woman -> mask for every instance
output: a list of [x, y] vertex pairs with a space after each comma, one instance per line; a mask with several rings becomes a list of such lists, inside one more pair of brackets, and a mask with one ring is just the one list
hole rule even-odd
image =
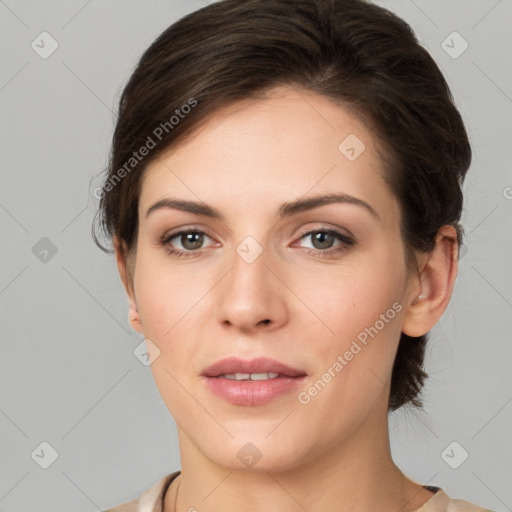
[[129, 299], [130, 325], [146, 339], [148, 361], [160, 393], [177, 424], [182, 468], [157, 482], [138, 499], [112, 509], [116, 511], [317, 511], [321, 510], [482, 511], [481, 507], [450, 498], [442, 489], [413, 482], [393, 462], [389, 446], [387, 413], [406, 404], [421, 406], [420, 394], [426, 375], [422, 368], [427, 334], [445, 311], [454, 286], [461, 235], [462, 183], [472, 156], [464, 126], [441, 72], [404, 21], [384, 9], [360, 0], [222, 0], [184, 17], [161, 34], [144, 54], [122, 94], [109, 169], [100, 200], [101, 228], [112, 239], [120, 275]]

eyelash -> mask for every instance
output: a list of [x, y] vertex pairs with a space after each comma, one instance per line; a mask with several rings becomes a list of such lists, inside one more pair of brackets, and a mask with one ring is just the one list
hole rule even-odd
[[[318, 233], [322, 233], [334, 236], [337, 240], [341, 242], [340, 244], [331, 248], [323, 250], [306, 248], [306, 254], [316, 257], [325, 258], [331, 257], [343, 252], [356, 243], [354, 239], [349, 236], [329, 228], [318, 228], [320, 229], [311, 230], [301, 234], [299, 240], [305, 237]], [[169, 235], [164, 235], [161, 240], [161, 245], [165, 247], [166, 252], [170, 255], [182, 259], [191, 258], [200, 256], [205, 250], [194, 250], [184, 251], [173, 248], [170, 244], [171, 240], [182, 235], [194, 233], [199, 234], [203, 234], [212, 239], [212, 237], [205, 231], [197, 229], [189, 229], [176, 232]]]

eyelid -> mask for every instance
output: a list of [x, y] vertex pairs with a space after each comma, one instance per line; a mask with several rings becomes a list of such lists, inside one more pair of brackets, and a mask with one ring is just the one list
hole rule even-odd
[[[291, 246], [292, 247], [302, 247], [307, 252], [321, 256], [327, 256], [331, 253], [335, 253], [346, 249], [356, 244], [356, 241], [354, 237], [347, 235], [336, 229], [330, 228], [315, 228], [301, 234]], [[324, 250], [305, 247], [299, 245], [302, 239], [306, 238], [320, 232], [330, 234], [340, 243]]]
[[186, 226], [181, 226], [165, 232], [160, 238], [160, 241], [168, 240], [182, 234], [192, 232], [196, 232], [203, 233], [213, 240], [216, 238], [208, 229], [203, 226], [185, 225]]
[[356, 238], [351, 231], [346, 228], [324, 224], [320, 224], [320, 225], [304, 229], [299, 231], [297, 238], [299, 239], [307, 235], [320, 231], [331, 232], [335, 233], [352, 241], [352, 242], [356, 242]]

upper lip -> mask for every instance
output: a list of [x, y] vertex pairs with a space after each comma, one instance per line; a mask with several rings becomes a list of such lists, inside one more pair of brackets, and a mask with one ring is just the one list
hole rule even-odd
[[209, 377], [217, 377], [224, 374], [245, 373], [253, 374], [254, 373], [277, 373], [284, 376], [294, 377], [306, 375], [304, 371], [292, 367], [273, 359], [262, 357], [250, 360], [245, 360], [235, 357], [227, 357], [216, 362], [208, 367], [203, 371], [202, 375]]

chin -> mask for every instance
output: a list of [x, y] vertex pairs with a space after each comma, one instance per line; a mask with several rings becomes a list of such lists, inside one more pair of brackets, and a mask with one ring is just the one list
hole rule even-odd
[[213, 463], [233, 471], [238, 471], [255, 473], [262, 472], [278, 473], [295, 469], [304, 463], [308, 449], [301, 439], [295, 439], [288, 435], [285, 441], [277, 436], [273, 439], [266, 438], [266, 433], [259, 432], [259, 436], [246, 435], [216, 443], [209, 443], [203, 447], [203, 454]]

